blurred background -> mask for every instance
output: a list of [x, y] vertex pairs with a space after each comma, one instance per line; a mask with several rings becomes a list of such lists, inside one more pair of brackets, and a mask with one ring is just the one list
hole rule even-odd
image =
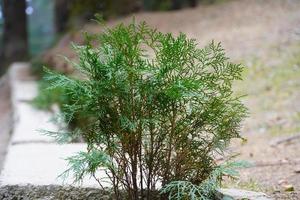
[[[250, 113], [242, 128], [242, 136], [246, 138], [248, 142], [234, 141], [227, 151], [238, 154], [237, 158], [247, 160], [256, 164], [252, 167], [241, 170], [241, 180], [233, 182], [225, 181], [225, 186], [266, 192], [274, 198], [283, 199], [300, 199], [300, 0], [295, 0], [0, 0], [0, 76], [5, 77], [11, 63], [19, 61], [25, 61], [31, 63], [31, 69], [39, 84], [40, 93], [36, 100], [36, 106], [43, 109], [49, 109], [53, 103], [62, 104], [61, 91], [42, 93], [48, 83], [41, 79], [43, 75], [42, 66], [47, 66], [62, 73], [73, 74], [75, 70], [58, 55], [65, 55], [70, 59], [76, 61], [76, 56], [69, 46], [71, 42], [82, 44], [82, 31], [94, 33], [100, 32], [103, 28], [91, 20], [95, 14], [101, 14], [109, 27], [121, 22], [129, 23], [134, 17], [136, 21], [145, 21], [151, 26], [163, 32], [170, 32], [176, 35], [182, 32], [197, 40], [199, 47], [203, 47], [212, 40], [222, 43], [229, 57], [235, 62], [239, 62], [247, 67], [243, 74], [244, 80], [235, 84], [236, 95], [246, 95], [243, 99]], [[0, 85], [0, 143], [1, 151], [0, 164], [3, 160], [8, 140], [11, 108], [10, 101], [10, 88], [5, 84]]]

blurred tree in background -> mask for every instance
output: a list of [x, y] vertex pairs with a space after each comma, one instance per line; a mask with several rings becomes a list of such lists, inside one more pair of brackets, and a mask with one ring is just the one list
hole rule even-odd
[[[138, 0], [88, 0], [90, 1], [82, 0], [74, 0], [70, 1], [66, 0], [55, 0], [55, 5], [56, 29], [59, 34], [71, 27], [76, 27], [85, 23], [94, 17], [94, 13], [98, 13], [102, 15], [104, 19], [122, 16], [135, 12], [143, 10], [149, 11], [166, 10], [171, 10], [180, 9], [187, 6], [193, 7], [197, 6], [198, 0]], [[213, 0], [201, 0], [200, 2], [209, 2]]]
[[44, 50], [50, 47], [57, 35], [59, 35], [71, 29], [79, 27], [88, 22], [97, 13], [102, 15], [104, 19], [115, 18], [143, 10], [149, 11], [174, 10], [186, 7], [194, 7], [199, 3], [212, 3], [218, 0], [87, 0], [25, 0], [0, 0], [0, 75], [4, 65], [14, 61], [20, 61], [32, 56], [40, 54]]
[[69, 7], [70, 1], [66, 0], [55, 0], [54, 13], [55, 11], [55, 29], [57, 33], [59, 33], [64, 32], [67, 28], [67, 24], [69, 16]]
[[[104, 19], [115, 17], [122, 16], [141, 10], [142, 8], [141, 0], [93, 0], [85, 1], [87, 0], [74, 0], [70, 1], [62, 0], [56, 0], [56, 4], [55, 8], [56, 12], [56, 19], [57, 23], [56, 24], [58, 32], [66, 30], [68, 24], [69, 28], [72, 27], [76, 27], [85, 23], [94, 17], [95, 14], [98, 13], [102, 15]], [[59, 19], [67, 19], [69, 22], [63, 22]], [[68, 23], [63, 25], [64, 28], [60, 29], [61, 25], [60, 23]]]
[[21, 61], [22, 60], [26, 60], [28, 57], [28, 48], [27, 25], [27, 20], [25, 11], [26, 7], [26, 3], [25, 0], [3, 0], [2, 2], [4, 22], [3, 25], [3, 41], [1, 51], [1, 58], [7, 62], [9, 62], [17, 60]]
[[39, 54], [49, 47], [53, 44], [55, 38], [54, 15], [54, 1], [50, 0], [27, 0], [27, 6], [26, 11], [28, 19], [28, 27], [29, 47], [30, 55], [34, 56]]
[[4, 21], [3, 18], [2, 4], [3, 4], [2, 0], [0, 0], [0, 51], [1, 53], [2, 45], [2, 38], [1, 40], [3, 33], [2, 34], [3, 30], [2, 32], [3, 27], [2, 29]]
[[6, 67], [10, 62], [26, 60], [31, 55], [35, 55], [39, 54], [53, 43], [55, 37], [54, 33], [53, 6], [53, 1], [47, 0], [21, 0], [23, 1], [15, 0], [0, 0], [0, 75], [4, 72]]
[[2, 66], [4, 64], [2, 64], [4, 60], [3, 55], [3, 42], [2, 37], [3, 39], [3, 25], [4, 21], [3, 18], [2, 3], [3, 3], [2, 0], [0, 0], [0, 78], [1, 76], [4, 72], [5, 71]]

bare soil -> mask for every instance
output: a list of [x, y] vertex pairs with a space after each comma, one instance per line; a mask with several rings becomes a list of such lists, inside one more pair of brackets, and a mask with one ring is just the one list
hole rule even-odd
[[[277, 141], [294, 134], [300, 134], [300, 0], [237, 0], [213, 5], [199, 6], [194, 9], [187, 9], [171, 12], [140, 13], [134, 14], [136, 21], [145, 20], [149, 25], [157, 28], [161, 31], [177, 34], [182, 31], [199, 42], [199, 46], [203, 46], [213, 39], [222, 43], [228, 54], [233, 60], [241, 62], [247, 66], [244, 81], [236, 84], [237, 93], [248, 94], [243, 100], [248, 107], [250, 113], [242, 128], [242, 136], [247, 138], [247, 142], [233, 141], [229, 151], [240, 153], [237, 159], [245, 159], [255, 164], [251, 168], [241, 170], [241, 180], [236, 183], [225, 183], [232, 186], [267, 192], [271, 196], [276, 199], [300, 199], [300, 139], [295, 139], [289, 142], [283, 142], [277, 145], [273, 145]], [[63, 71], [72, 71], [71, 67], [66, 64], [57, 54], [62, 54], [72, 59], [76, 57], [69, 46], [70, 41], [83, 42], [79, 32], [73, 32], [64, 36], [57, 45], [44, 56], [44, 61]], [[89, 24], [82, 28], [91, 32], [100, 32], [102, 28], [94, 24]], [[131, 16], [125, 18], [108, 22], [109, 27], [121, 22], [127, 22], [132, 20]], [[290, 192], [285, 191], [288, 186], [292, 186], [294, 191]]]

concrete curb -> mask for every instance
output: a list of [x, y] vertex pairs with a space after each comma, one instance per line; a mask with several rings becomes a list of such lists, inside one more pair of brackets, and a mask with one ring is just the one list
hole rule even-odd
[[216, 198], [219, 200], [246, 200], [244, 199], [251, 200], [271, 200], [267, 195], [261, 192], [257, 192], [245, 190], [237, 189], [219, 189], [216, 194]]
[[[73, 183], [72, 175], [64, 181], [57, 178], [60, 174], [68, 168], [68, 163], [64, 159], [71, 156], [80, 151], [84, 151], [86, 147], [84, 143], [79, 143], [62, 145], [56, 144], [52, 138], [41, 134], [39, 129], [55, 131], [59, 130], [58, 126], [49, 120], [53, 117], [53, 113], [36, 109], [29, 103], [38, 93], [37, 83], [30, 73], [30, 66], [26, 63], [14, 63], [9, 69], [8, 76], [11, 88], [11, 97], [13, 113], [13, 127], [12, 136], [8, 145], [6, 159], [0, 177], [0, 200], [8, 193], [7, 188], [13, 189], [17, 196], [15, 197], [23, 199], [23, 196], [17, 195], [23, 193], [27, 184], [27, 193], [38, 191], [54, 186], [56, 189], [65, 190], [68, 185]], [[98, 183], [93, 179], [88, 177], [82, 181], [82, 184], [75, 188], [85, 191], [83, 188], [99, 188]], [[36, 199], [32, 196], [24, 199]], [[11, 195], [4, 198], [12, 199]], [[100, 176], [104, 176], [104, 174], [97, 174]], [[12, 190], [8, 192], [12, 195]]]

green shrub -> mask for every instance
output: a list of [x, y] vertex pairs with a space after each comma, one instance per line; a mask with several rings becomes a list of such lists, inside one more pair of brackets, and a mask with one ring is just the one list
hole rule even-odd
[[49, 110], [50, 110], [52, 105], [55, 104], [61, 105], [67, 103], [67, 99], [65, 95], [64, 94], [64, 89], [60, 87], [57, 87], [53, 89], [49, 90], [47, 88], [49, 87], [50, 83], [47, 81], [43, 79], [38, 82], [38, 92], [39, 90], [38, 96], [34, 98], [32, 102], [35, 107], [40, 109]]
[[[44, 73], [39, 74], [43, 77], [38, 83], [38, 94], [31, 102], [32, 105], [38, 109], [53, 111], [53, 105], [57, 105], [60, 110], [64, 113], [70, 112], [69, 111], [68, 105], [73, 103], [72, 97], [67, 89], [68, 88], [58, 86], [54, 87], [48, 87], [52, 84]], [[78, 117], [83, 113], [78, 112], [71, 116], [68, 119], [66, 115], [58, 116], [52, 119], [56, 123], [62, 124], [60, 123], [67, 123], [69, 129], [75, 133], [80, 129], [85, 126], [87, 120], [81, 119], [79, 121]], [[70, 140], [69, 141], [70, 137], [65, 137], [64, 135], [60, 134], [62, 138], [68, 138], [67, 142], [68, 141], [74, 142], [77, 141], [82, 141], [81, 137]], [[51, 135], [54, 133], [49, 132], [45, 129], [45, 133]]]
[[80, 79], [73, 78], [50, 72], [48, 78], [52, 83], [52, 88], [62, 87], [70, 97], [71, 103], [65, 106], [63, 113], [70, 119], [76, 115], [77, 119], [86, 121], [80, 132], [88, 146], [86, 152], [82, 152], [68, 159], [70, 166], [66, 173], [73, 171], [75, 180], [80, 181], [86, 175], [93, 175], [101, 183], [101, 177], [96, 177], [95, 172], [102, 169], [106, 172], [113, 187], [114, 194], [117, 199], [121, 199], [119, 191], [125, 191], [126, 199], [154, 199], [153, 195], [162, 186], [160, 197], [174, 199], [206, 199], [210, 198], [222, 175], [232, 175], [231, 164], [218, 166], [214, 159], [217, 154], [222, 154], [230, 139], [240, 137], [239, 132], [241, 120], [246, 116], [246, 109], [239, 99], [232, 95], [232, 81], [241, 79], [242, 66], [228, 61], [221, 46], [213, 42], [203, 49], [197, 48], [196, 40], [188, 39], [183, 33], [176, 37], [169, 34], [164, 34], [150, 28], [145, 23], [137, 24], [133, 23], [127, 26], [122, 24], [97, 35], [85, 34], [86, 45], [80, 46], [74, 46], [79, 58], [78, 64], [73, 64], [82, 75]]

